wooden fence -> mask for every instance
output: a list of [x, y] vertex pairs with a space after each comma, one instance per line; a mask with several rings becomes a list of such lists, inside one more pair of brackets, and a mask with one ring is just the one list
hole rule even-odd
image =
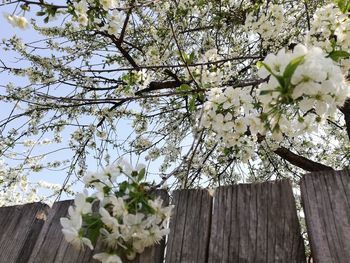
[[[180, 190], [174, 192], [172, 202], [175, 206], [170, 225], [171, 230], [165, 246], [165, 241], [155, 247], [147, 249], [144, 253], [135, 259], [132, 263], [156, 263], [160, 262], [175, 263], [212, 263], [220, 262], [224, 263], [237, 262], [247, 263], [264, 262], [306, 262], [305, 253], [291, 185], [287, 180], [270, 182], [219, 187], [212, 197], [207, 190]], [[69, 263], [98, 262], [92, 259], [92, 255], [100, 250], [102, 245], [98, 243], [94, 253], [88, 249], [77, 251], [63, 239], [59, 219], [67, 215], [68, 208], [74, 201], [56, 202], [51, 209], [44, 204], [38, 203], [0, 208], [0, 263], [27, 263], [43, 263], [60, 262]], [[301, 181], [301, 195], [314, 262], [335, 263], [350, 262], [350, 171], [328, 172], [306, 174]], [[168, 199], [163, 193], [162, 198]]]

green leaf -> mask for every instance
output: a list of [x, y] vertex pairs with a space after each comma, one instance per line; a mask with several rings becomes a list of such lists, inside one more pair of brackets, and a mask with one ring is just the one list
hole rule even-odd
[[[283, 74], [283, 76], [286, 86], [288, 86], [290, 85], [291, 78], [298, 66], [304, 62], [304, 56], [300, 56], [295, 58], [287, 65]], [[286, 88], [288, 87], [284, 87]]]
[[350, 10], [350, 1], [348, 0], [336, 0], [335, 3], [336, 4], [337, 4], [339, 8], [342, 12], [343, 13], [345, 14], [346, 13]]
[[341, 11], [342, 11], [345, 5], [345, 0], [338, 0], [334, 1], [337, 6], [338, 6]]
[[187, 84], [181, 84], [177, 89], [176, 87], [176, 91], [179, 92], [185, 92], [190, 90], [192, 88]]
[[260, 62], [259, 64], [260, 68], [262, 66], [264, 66], [269, 73], [276, 78], [282, 88], [286, 87], [285, 86], [284, 76], [280, 76], [274, 73], [270, 67], [270, 66], [264, 63], [265, 62]]
[[266, 113], [261, 113], [260, 118], [262, 122], [263, 122], [267, 121], [268, 117], [268, 114]]
[[189, 103], [188, 107], [190, 112], [192, 112], [196, 110], [196, 96], [192, 96], [189, 101]]
[[119, 184], [119, 188], [120, 192], [124, 193], [126, 190], [128, 186], [128, 182], [126, 181], [123, 182]]
[[104, 194], [108, 194], [110, 192], [111, 188], [112, 187], [106, 186], [104, 186], [103, 189]]
[[261, 92], [260, 90], [260, 95], [266, 95], [271, 93], [275, 90], [262, 90]]
[[272, 130], [272, 132], [279, 132], [280, 131], [280, 127], [279, 123], [277, 123]]
[[87, 197], [86, 200], [86, 202], [91, 203], [96, 199], [93, 197]]
[[54, 17], [57, 11], [57, 7], [53, 6], [47, 6], [47, 13], [52, 16]]
[[44, 16], [46, 13], [47, 12], [41, 11], [40, 11], [36, 13], [36, 16]]
[[86, 236], [91, 240], [92, 244], [94, 244], [95, 245], [99, 236], [100, 232], [100, 230], [103, 226], [103, 222], [101, 220], [99, 215], [95, 214], [86, 214], [84, 215], [83, 216], [83, 221], [86, 225]]
[[189, 60], [189, 55], [184, 52], [181, 52], [180, 55], [186, 62]]
[[192, 52], [191, 54], [184, 53], [186, 52], [181, 52], [180, 54], [180, 58], [181, 56], [182, 58], [186, 63], [187, 64], [191, 64], [195, 56], [196, 55]]
[[138, 173], [138, 177], [137, 178], [138, 182], [139, 182], [144, 179], [145, 175], [145, 170], [146, 172], [145, 168], [142, 168]]
[[193, 62], [195, 57], [195, 53], [193, 52], [191, 52], [189, 59], [190, 59], [189, 63], [192, 63]]
[[102, 182], [98, 179], [93, 179], [95, 180], [89, 181], [88, 185], [91, 186], [93, 185], [91, 184]]
[[122, 76], [121, 79], [123, 81], [128, 83], [129, 82], [129, 78], [130, 78], [129, 74], [126, 74]]
[[94, 246], [95, 244], [96, 246], [97, 240], [100, 234], [100, 230], [103, 226], [102, 222], [100, 221], [97, 227], [96, 225], [95, 228], [93, 228], [89, 229], [89, 238]]
[[281, 76], [274, 74], [273, 75], [277, 80], [282, 88], [285, 89], [286, 87], [285, 79]]
[[205, 97], [204, 93], [198, 93], [197, 96], [197, 101], [201, 102], [202, 103], [206, 102], [205, 101]]
[[333, 51], [327, 56], [330, 57], [333, 61], [338, 62], [342, 59], [347, 58], [349, 58], [350, 57], [350, 53], [347, 52], [342, 50], [335, 50], [337, 51]]
[[223, 151], [225, 156], [227, 156], [232, 153], [232, 148], [224, 148], [224, 150]]
[[264, 65], [265, 64], [261, 61], [258, 61], [256, 64], [257, 68], [259, 69], [263, 67]]
[[30, 11], [30, 6], [27, 4], [23, 4], [20, 6], [22, 10], [26, 11]]
[[44, 18], [44, 22], [47, 23], [49, 22], [49, 16], [48, 16]]

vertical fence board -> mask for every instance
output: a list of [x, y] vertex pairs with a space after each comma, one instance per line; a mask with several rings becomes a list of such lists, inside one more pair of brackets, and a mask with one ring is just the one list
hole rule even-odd
[[81, 250], [76, 250], [72, 245], [68, 244], [65, 240], [62, 232], [62, 228], [60, 222], [60, 218], [67, 216], [69, 206], [75, 202], [72, 200], [66, 201], [56, 202], [50, 210], [47, 220], [44, 225], [41, 232], [30, 258], [28, 262], [31, 263], [41, 263], [48, 262], [46, 263], [62, 262], [69, 263], [90, 262], [92, 254], [89, 248], [85, 248]]
[[250, 195], [248, 207], [247, 208], [249, 212], [249, 223], [248, 234], [250, 241], [249, 245], [251, 248], [251, 253], [248, 254], [248, 262], [255, 262], [255, 257], [257, 249], [257, 241], [256, 243], [257, 237], [258, 239], [256, 228], [257, 230], [258, 222], [258, 218], [259, 217], [255, 216], [258, 206], [257, 208], [257, 191], [250, 191]]
[[20, 205], [16, 206], [0, 208], [0, 222], [1, 226], [0, 231], [0, 262], [8, 263], [17, 262], [26, 262], [28, 259], [38, 237], [46, 218], [48, 207], [47, 205], [40, 203], [34, 203], [32, 204]]
[[301, 192], [308, 232], [313, 256], [316, 262], [327, 262], [342, 263], [349, 262], [350, 254], [350, 175], [349, 171], [325, 171], [309, 174], [304, 176], [301, 183]]
[[242, 185], [227, 187], [220, 187], [215, 194], [209, 249], [209, 257], [207, 262], [213, 263], [220, 262], [297, 262], [305, 262], [303, 241], [301, 237], [299, 224], [296, 213], [296, 208], [291, 186], [288, 181], [278, 181], [259, 184]]
[[196, 262], [201, 263], [206, 262], [207, 254], [207, 247], [209, 240], [209, 232], [211, 213], [212, 199], [207, 190], [181, 190], [179, 191], [175, 191], [174, 196], [173, 203], [175, 206], [174, 212], [170, 224], [170, 231], [166, 253], [166, 263]]
[[[224, 195], [224, 198], [214, 198], [214, 202], [220, 204], [216, 210], [214, 206], [214, 213], [219, 212], [217, 217], [215, 213], [212, 219], [216, 221], [212, 223], [212, 227], [217, 226], [218, 221], [221, 217], [224, 218], [224, 226], [221, 231], [227, 230], [228, 234], [223, 236], [223, 232], [219, 232], [222, 236], [222, 244], [224, 244], [221, 249], [224, 261], [230, 260], [229, 255], [231, 249], [229, 245], [230, 245], [228, 241], [230, 239], [231, 235], [235, 235], [234, 229], [231, 228], [231, 224], [237, 219], [231, 217], [232, 212], [231, 209], [232, 200], [236, 198], [236, 192], [232, 191], [232, 188], [228, 187], [222, 187], [217, 190], [218, 195]], [[215, 250], [218, 250], [219, 244], [215, 244]], [[213, 228], [211, 234], [215, 234]], [[210, 245], [213, 247], [213, 241]], [[225, 199], [228, 202], [224, 202]]]
[[[219, 259], [219, 255], [221, 255], [223, 251], [229, 251], [228, 246], [222, 246], [224, 239], [228, 237], [223, 234], [226, 227], [226, 231], [230, 231], [230, 227], [228, 227], [231, 219], [230, 216], [230, 207], [228, 207], [229, 203], [223, 202], [223, 199], [230, 200], [232, 197], [229, 191], [229, 187], [221, 187], [215, 191], [215, 195], [213, 206], [213, 210], [211, 226], [210, 239], [216, 238], [217, 242], [211, 242], [210, 245], [209, 250], [216, 251], [216, 253], [212, 253], [213, 257], [209, 262], [213, 261], [214, 262]], [[219, 227], [219, 224], [223, 224], [223, 227]], [[223, 198], [218, 198], [218, 196], [223, 196]], [[223, 221], [219, 222], [220, 219], [223, 219]], [[231, 234], [228, 232], [228, 236]]]
[[254, 256], [254, 260], [256, 261], [259, 259], [266, 259], [267, 257], [267, 243], [266, 241], [268, 236], [266, 231], [267, 227], [267, 221], [268, 193], [268, 189], [266, 186], [265, 188], [263, 184], [257, 184], [256, 187], [256, 193], [257, 191], [255, 203], [256, 201], [256, 213], [255, 211], [257, 225], [256, 226], [256, 232], [254, 237], [256, 238], [256, 253]]
[[173, 217], [170, 222], [170, 232], [166, 256], [168, 262], [180, 262], [183, 236], [185, 225], [185, 221], [187, 208], [187, 204], [186, 202], [188, 194], [188, 191], [179, 192], [181, 191], [176, 191], [174, 195], [174, 200], [173, 204], [175, 205], [175, 210], [173, 214]]

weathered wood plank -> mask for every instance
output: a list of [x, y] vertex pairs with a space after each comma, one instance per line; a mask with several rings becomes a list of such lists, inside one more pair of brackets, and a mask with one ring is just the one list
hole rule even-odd
[[27, 261], [39, 235], [46, 218], [47, 212], [49, 207], [47, 205], [40, 203], [34, 203], [30, 204], [8, 207], [4, 207], [0, 208], [0, 263], [10, 263], [15, 262], [22, 263]]
[[296, 262], [305, 262], [304, 247], [296, 212], [295, 203], [290, 182], [285, 181], [280, 181], [257, 184], [245, 184], [236, 186], [224, 187], [217, 189], [214, 200], [209, 249], [208, 262], [212, 263], [217, 262]]
[[207, 190], [180, 190], [174, 192], [172, 203], [175, 205], [174, 212], [170, 224], [170, 232], [167, 243], [166, 262], [169, 263], [182, 263], [186, 262], [197, 263], [195, 262], [202, 263], [207, 261], [207, 248], [209, 240], [210, 226], [212, 203], [212, 199]]
[[344, 263], [350, 260], [350, 171], [324, 171], [305, 175], [301, 182], [301, 190], [302, 200], [304, 208], [307, 227], [312, 252], [315, 262]]
[[50, 210], [47, 220], [44, 225], [41, 232], [30, 258], [28, 262], [33, 263], [45, 263], [43, 262], [51, 263], [55, 262], [76, 263], [90, 262], [92, 256], [92, 252], [88, 248], [80, 251], [75, 249], [72, 245], [68, 244], [65, 240], [62, 232], [62, 228], [60, 222], [60, 218], [67, 216], [69, 206], [75, 202], [72, 200], [56, 202]]

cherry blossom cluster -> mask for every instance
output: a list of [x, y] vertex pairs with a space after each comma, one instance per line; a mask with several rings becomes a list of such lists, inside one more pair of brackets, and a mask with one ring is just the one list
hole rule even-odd
[[111, 35], [117, 36], [122, 26], [122, 15], [120, 11], [116, 9], [120, 3], [118, 0], [103, 0], [97, 1], [87, 0], [75, 1], [72, 6], [73, 12], [73, 19], [78, 22], [80, 26], [84, 27], [91, 26], [93, 27], [98, 26], [102, 30], [107, 32]]
[[210, 89], [207, 93], [207, 100], [204, 105], [201, 125], [212, 130], [226, 147], [236, 147], [240, 149], [236, 154], [244, 149], [247, 157], [242, 159], [250, 158], [259, 135], [271, 134], [273, 139], [277, 142], [282, 142], [283, 134], [294, 137], [303, 133], [316, 130], [318, 125], [327, 119], [333, 117], [338, 107], [342, 106], [350, 93], [350, 89], [339, 66], [318, 47], [307, 48], [306, 46], [299, 44], [291, 51], [287, 51], [283, 48], [276, 54], [268, 54], [263, 62], [259, 63], [260, 68], [258, 72], [258, 76], [269, 81], [260, 85], [256, 93], [257, 102], [254, 101], [249, 89], [236, 89], [229, 87], [223, 89], [217, 88]]
[[246, 161], [250, 158], [254, 150], [254, 145], [257, 138], [256, 136], [258, 132], [263, 132], [264, 128], [253, 105], [254, 101], [252, 97], [249, 93], [250, 89], [241, 89], [228, 87], [224, 89], [218, 88], [210, 89], [207, 93], [207, 100], [204, 105], [203, 109], [203, 113], [201, 117], [201, 126], [203, 127], [212, 129], [213, 131], [226, 148], [235, 147], [237, 156]]
[[312, 45], [320, 47], [333, 59], [339, 63], [341, 60], [341, 64], [344, 74], [348, 74], [350, 67], [350, 52], [349, 54], [350, 46], [350, 20], [349, 16], [347, 12], [343, 13], [341, 9], [335, 4], [332, 3], [317, 9], [313, 17], [311, 24], [311, 29], [308, 34], [306, 38], [307, 42]]
[[336, 40], [336, 44], [344, 48], [341, 49], [348, 50], [350, 47], [349, 42], [350, 34], [347, 29], [348, 29], [350, 20], [347, 14], [343, 14], [340, 9], [336, 5], [332, 3], [317, 9], [313, 17], [311, 28], [309, 32], [308, 37], [310, 37], [309, 41], [314, 45], [318, 45], [328, 52], [332, 52]]
[[[94, 258], [102, 262], [121, 263], [124, 258], [131, 260], [136, 257], [136, 253], [142, 253], [146, 247], [159, 243], [164, 236], [169, 232], [167, 225], [171, 214], [172, 206], [164, 206], [161, 198], [152, 196], [149, 184], [144, 182], [145, 170], [144, 166], [140, 165], [133, 169], [130, 164], [122, 160], [115, 166], [107, 167], [103, 172], [95, 174], [87, 174], [83, 179], [87, 188], [92, 187], [97, 191], [90, 196], [86, 188], [83, 193], [78, 194], [75, 199], [74, 205], [69, 208], [69, 218], [61, 218], [62, 230], [67, 241], [72, 244], [77, 248], [81, 248], [85, 245], [92, 249], [98, 238], [102, 241], [105, 249], [102, 253], [95, 254]], [[119, 183], [116, 182], [124, 176], [128, 179]]]
[[299, 8], [301, 10], [300, 3], [295, 2], [292, 6], [288, 6], [283, 4], [268, 4], [266, 10], [260, 10], [258, 13], [257, 10], [248, 13], [246, 18], [244, 28], [245, 32], [252, 38], [256, 38], [257, 37], [263, 41], [260, 42], [263, 48], [276, 50], [275, 49], [281, 46], [281, 43], [285, 42], [292, 36], [297, 34], [297, 29], [293, 26], [298, 18], [297, 16]]
[[[273, 132], [281, 138], [282, 133], [291, 133], [288, 131], [299, 131], [301, 132], [309, 130], [312, 122], [320, 123], [328, 118], [332, 118], [336, 112], [337, 108], [343, 105], [346, 99], [350, 94], [350, 89], [339, 66], [318, 47], [307, 48], [306, 46], [299, 44], [292, 51], [288, 51], [283, 48], [276, 55], [272, 54], [267, 55], [263, 62], [259, 64], [260, 68], [257, 74], [262, 78], [269, 78], [268, 82], [261, 84], [258, 91], [258, 99], [261, 104], [263, 120]], [[309, 114], [313, 114], [314, 117], [305, 117]]]
[[282, 5], [278, 5], [270, 4], [266, 12], [262, 14], [258, 19], [255, 19], [253, 11], [247, 15], [245, 23], [246, 31], [251, 30], [259, 34], [262, 39], [270, 39], [275, 37], [275, 35], [279, 33], [283, 28], [284, 17], [284, 13]]
[[9, 206], [41, 201], [52, 204], [53, 200], [49, 198], [44, 197], [39, 193], [39, 189], [46, 189], [53, 192], [61, 190], [61, 185], [57, 184], [50, 183], [45, 181], [40, 181], [36, 183], [33, 183], [28, 180], [28, 174], [25, 173], [21, 167], [10, 167], [0, 158], [0, 178], [1, 186], [5, 188], [0, 188], [0, 207], [5, 206]]

